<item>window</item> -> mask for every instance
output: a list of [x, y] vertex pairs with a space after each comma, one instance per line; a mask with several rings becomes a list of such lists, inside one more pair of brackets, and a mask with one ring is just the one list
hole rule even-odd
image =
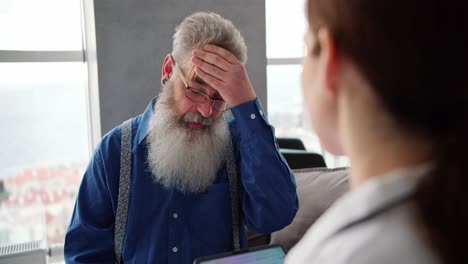
[[307, 24], [306, 25], [304, 6], [305, 8], [305, 0], [280, 1], [275, 0], [266, 0], [266, 21], [267, 65], [268, 112], [269, 119], [275, 128], [277, 137], [291, 137], [300, 138], [304, 143], [308, 151], [320, 153], [324, 156], [328, 167], [334, 167], [347, 165], [347, 159], [342, 157], [336, 157], [324, 152], [320, 145], [319, 139], [311, 129], [308, 118], [305, 111], [302, 95], [300, 76], [301, 70], [301, 61], [305, 53], [305, 45], [303, 39]]
[[79, 184], [90, 155], [90, 133], [88, 75], [87, 64], [84, 59], [81, 0], [2, 0], [0, 7], [0, 30], [2, 37], [0, 44], [0, 122], [2, 126], [0, 133], [0, 230], [0, 246], [34, 240], [47, 239], [49, 244], [63, 243], [67, 227], [70, 220]]

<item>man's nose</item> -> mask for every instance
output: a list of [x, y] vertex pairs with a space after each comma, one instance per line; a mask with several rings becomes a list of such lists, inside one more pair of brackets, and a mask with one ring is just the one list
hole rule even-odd
[[202, 116], [206, 118], [211, 117], [212, 113], [212, 104], [211, 100], [207, 100], [206, 102], [198, 104], [197, 110]]

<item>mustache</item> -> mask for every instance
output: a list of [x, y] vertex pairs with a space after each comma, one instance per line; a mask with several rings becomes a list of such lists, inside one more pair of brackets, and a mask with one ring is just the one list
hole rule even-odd
[[194, 122], [202, 124], [205, 126], [211, 126], [213, 123], [213, 119], [211, 118], [206, 118], [202, 116], [198, 113], [188, 113], [183, 116], [183, 121], [186, 122]]

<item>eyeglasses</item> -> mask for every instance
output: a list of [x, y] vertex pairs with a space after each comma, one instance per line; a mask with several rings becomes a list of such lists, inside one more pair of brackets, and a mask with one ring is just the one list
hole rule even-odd
[[183, 82], [185, 87], [186, 87], [185, 96], [192, 101], [196, 103], [202, 104], [210, 100], [211, 100], [211, 106], [213, 110], [214, 111], [218, 112], [222, 112], [226, 110], [226, 102], [220, 99], [218, 99], [214, 98], [203, 92], [197, 89], [193, 88], [189, 86], [187, 80], [179, 67], [177, 63], [175, 63], [175, 67], [179, 73]]

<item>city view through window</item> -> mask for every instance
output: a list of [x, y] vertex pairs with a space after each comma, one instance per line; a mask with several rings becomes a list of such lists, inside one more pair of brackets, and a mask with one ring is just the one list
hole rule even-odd
[[69, 54], [79, 54], [83, 52], [81, 20], [81, 0], [2, 0], [0, 7], [0, 30], [2, 37], [0, 44], [0, 58], [4, 58], [0, 63], [0, 122], [4, 128], [0, 130], [0, 170], [0, 246], [35, 240], [47, 240], [49, 244], [63, 243], [65, 234], [73, 208], [77, 190], [90, 153], [87, 96], [87, 68], [82, 59], [67, 59]]

